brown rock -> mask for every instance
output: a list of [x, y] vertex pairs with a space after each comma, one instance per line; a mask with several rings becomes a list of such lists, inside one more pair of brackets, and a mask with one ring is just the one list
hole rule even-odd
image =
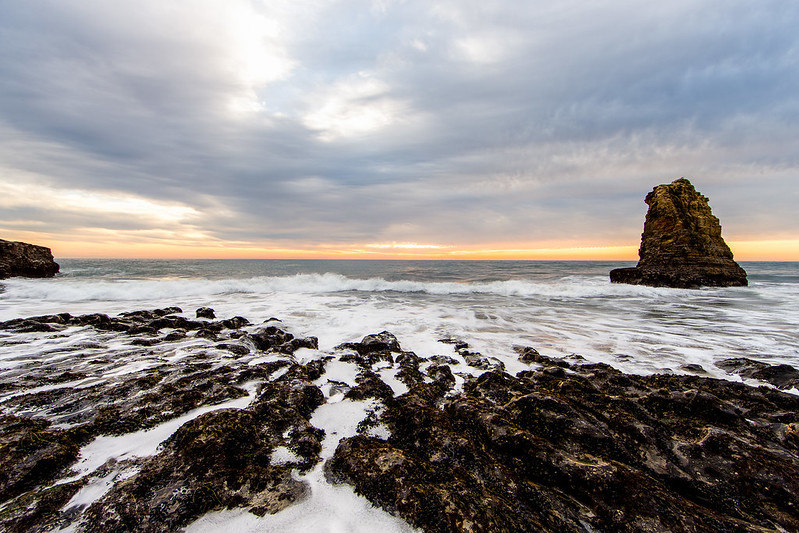
[[387, 403], [378, 418], [391, 430], [387, 439], [362, 434], [343, 439], [324, 468], [329, 481], [352, 484], [358, 494], [426, 532], [556, 532], [617, 531], [641, 532], [670, 531], [712, 532], [796, 531], [799, 525], [795, 494], [799, 491], [799, 439], [796, 432], [799, 397], [773, 390], [695, 376], [630, 376], [601, 363], [523, 372], [516, 377], [494, 371], [466, 381], [462, 391], [443, 396], [434, 383], [423, 383]]
[[748, 284], [745, 271], [735, 262], [731, 251], [721, 236], [721, 226], [718, 220], [712, 213], [706, 197], [697, 192], [688, 179], [681, 178], [667, 185], [658, 185], [645, 197], [645, 202], [649, 205], [639, 250], [640, 259], [636, 267], [617, 269], [610, 272], [611, 282], [656, 286], [690, 288], [705, 286], [744, 286]]
[[54, 260], [51, 250], [46, 247], [15, 241], [7, 241], [0, 239], [0, 279], [17, 276], [40, 278], [45, 277], [53, 277], [59, 270], [59, 266]]

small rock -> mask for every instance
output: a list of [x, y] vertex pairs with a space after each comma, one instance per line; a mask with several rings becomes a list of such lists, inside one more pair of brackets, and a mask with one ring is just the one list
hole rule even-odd
[[706, 370], [700, 364], [692, 363], [688, 363], [690, 364], [685, 364], [680, 367], [683, 370], [694, 373], [705, 374]]
[[225, 343], [220, 343], [216, 345], [216, 349], [225, 350], [237, 355], [241, 356], [246, 355], [250, 353], [250, 349], [245, 346], [239, 344]]
[[201, 307], [196, 310], [196, 318], [201, 318], [212, 319], [216, 318], [215, 312], [212, 308], [208, 307]]
[[221, 321], [223, 326], [228, 329], [238, 329], [245, 326], [250, 325], [250, 321], [245, 318], [240, 316], [235, 316], [235, 317]]

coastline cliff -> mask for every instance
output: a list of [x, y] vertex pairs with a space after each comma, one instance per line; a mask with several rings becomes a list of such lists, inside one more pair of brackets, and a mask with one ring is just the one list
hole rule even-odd
[[53, 277], [59, 270], [59, 265], [55, 262], [50, 248], [42, 246], [16, 241], [8, 241], [0, 239], [0, 279], [18, 276], [38, 278]]

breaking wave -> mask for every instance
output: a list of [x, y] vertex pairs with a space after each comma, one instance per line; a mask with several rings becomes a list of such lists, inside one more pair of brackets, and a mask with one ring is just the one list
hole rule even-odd
[[389, 281], [382, 278], [355, 279], [334, 273], [319, 274], [299, 274], [288, 276], [214, 280], [185, 279], [129, 280], [92, 280], [63, 278], [51, 280], [31, 280], [15, 279], [6, 281], [3, 299], [14, 300], [38, 300], [68, 302], [95, 301], [139, 301], [156, 299], [241, 294], [267, 295], [277, 293], [318, 294], [349, 292], [382, 293], [387, 292], [438, 295], [458, 295], [481, 294], [509, 297], [538, 298], [582, 298], [631, 296], [664, 297], [677, 291], [625, 285], [612, 285], [605, 279], [587, 277], [549, 281], [513, 280], [478, 282]]

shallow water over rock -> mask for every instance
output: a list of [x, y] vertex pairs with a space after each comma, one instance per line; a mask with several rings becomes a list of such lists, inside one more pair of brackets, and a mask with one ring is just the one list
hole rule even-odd
[[[532, 347], [516, 346], [513, 361], [477, 351], [461, 338], [441, 338], [433, 355], [404, 350], [402, 339], [384, 330], [320, 351], [315, 337], [295, 335], [278, 320], [200, 318], [174, 307], [107, 315], [45, 315], [0, 323], [5, 349], [0, 376], [0, 405], [3, 411], [0, 525], [8, 531], [41, 531], [63, 528], [81, 531], [130, 530], [170, 531], [190, 525], [195, 532], [224, 528], [225, 518], [252, 530], [284, 524], [290, 515], [297, 529], [314, 524], [313, 510], [344, 500], [365, 517], [359, 522], [388, 531], [409, 531], [412, 525], [426, 531], [559, 531], [683, 529], [701, 531], [799, 527], [792, 495], [799, 492], [799, 397], [765, 386], [757, 388], [731, 381], [684, 375], [635, 376], [573, 356], [553, 359]], [[758, 376], [787, 375], [778, 365], [748, 360], [732, 361], [717, 371], [734, 376], [777, 369]], [[355, 490], [381, 509], [360, 503]], [[238, 507], [250, 515], [225, 515]], [[342, 514], [338, 522], [358, 528]]]

